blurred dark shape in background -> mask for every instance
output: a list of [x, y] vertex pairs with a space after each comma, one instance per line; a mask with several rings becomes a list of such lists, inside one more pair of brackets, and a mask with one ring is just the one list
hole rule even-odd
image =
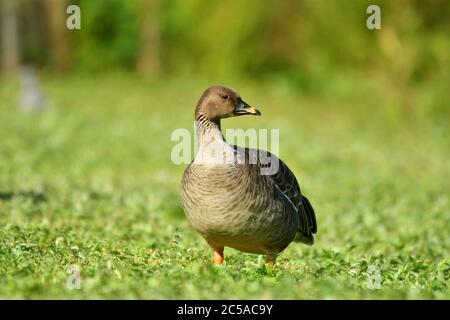
[[35, 113], [44, 111], [46, 107], [47, 100], [45, 96], [40, 87], [37, 74], [35, 68], [29, 65], [25, 65], [21, 67], [20, 77], [21, 83], [21, 88], [19, 105], [22, 111], [29, 113]]
[[0, 53], [1, 63], [2, 70], [7, 73], [12, 73], [16, 72], [19, 65], [18, 37], [17, 30], [17, 17], [16, 6], [13, 1], [9, 0], [2, 0], [0, 3], [0, 13], [1, 49]]
[[[408, 109], [414, 98], [408, 88], [412, 85], [434, 81], [438, 83], [450, 83], [450, 18], [450, 0], [418, 1], [377, 1], [365, 0], [352, 2], [335, 0], [266, 0], [219, 1], [199, 0], [134, 0], [0, 0], [0, 24], [2, 73], [17, 73], [19, 64], [32, 64], [41, 69], [60, 72], [99, 72], [122, 68], [147, 76], [202, 76], [222, 78], [237, 77], [260, 81], [282, 82], [300, 92], [318, 94], [328, 87], [334, 76], [338, 77], [359, 74], [386, 80], [387, 86], [395, 85], [406, 99], [400, 103]], [[371, 3], [381, 6], [381, 30], [366, 29], [367, 8]], [[67, 5], [76, 4], [81, 8], [81, 30], [66, 29]], [[438, 98], [428, 102], [435, 109], [448, 109], [446, 99]], [[431, 88], [439, 98], [446, 90], [443, 85]]]

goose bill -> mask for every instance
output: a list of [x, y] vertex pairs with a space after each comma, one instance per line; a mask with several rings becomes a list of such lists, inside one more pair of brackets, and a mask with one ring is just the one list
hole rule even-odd
[[235, 114], [238, 115], [244, 115], [248, 114], [253, 115], [261, 115], [261, 113], [258, 109], [251, 107], [246, 103], [243, 100], [239, 99], [238, 102], [237, 106], [235, 110]]

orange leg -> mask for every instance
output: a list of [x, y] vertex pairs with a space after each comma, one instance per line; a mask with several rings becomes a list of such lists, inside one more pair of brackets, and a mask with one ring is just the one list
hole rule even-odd
[[264, 264], [265, 267], [268, 267], [272, 262], [273, 266], [274, 267], [275, 267], [276, 261], [276, 256], [268, 256], [266, 262]]
[[224, 257], [224, 253], [223, 255], [224, 248], [222, 247], [223, 248], [214, 249], [213, 257], [214, 259], [214, 265], [219, 265], [223, 263]]

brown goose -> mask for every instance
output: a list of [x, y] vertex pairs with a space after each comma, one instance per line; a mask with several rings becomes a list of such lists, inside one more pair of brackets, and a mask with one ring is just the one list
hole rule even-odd
[[[181, 193], [182, 205], [187, 217], [193, 228], [203, 236], [214, 252], [214, 264], [222, 264], [224, 247], [231, 247], [244, 252], [267, 255], [267, 264], [275, 261], [276, 256], [293, 241], [301, 242], [312, 245], [317, 228], [315, 213], [308, 199], [302, 195], [297, 181], [294, 175], [282, 161], [266, 151], [239, 147], [226, 143], [220, 128], [220, 119], [248, 114], [253, 115], [261, 115], [259, 111], [245, 103], [237, 93], [231, 89], [223, 86], [214, 86], [207, 89], [201, 97], [195, 110], [196, 131], [198, 139], [198, 151], [193, 161], [184, 172], [181, 184]], [[263, 174], [262, 169], [268, 165], [268, 158], [276, 169], [270, 174]]]

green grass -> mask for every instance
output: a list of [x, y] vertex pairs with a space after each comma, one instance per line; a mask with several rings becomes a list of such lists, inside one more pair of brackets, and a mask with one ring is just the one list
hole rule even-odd
[[[450, 298], [450, 285], [449, 132], [446, 120], [428, 112], [426, 101], [433, 101], [426, 88], [418, 87], [402, 93], [382, 79], [346, 78], [330, 79], [330, 89], [314, 96], [298, 94], [282, 84], [231, 82], [249, 103], [259, 107], [264, 116], [225, 120], [224, 127], [280, 128], [280, 155], [296, 174], [304, 191], [316, 208], [319, 230], [313, 248], [292, 243], [279, 258], [275, 270], [263, 269], [261, 257], [226, 249], [226, 263], [219, 267], [212, 267], [210, 251], [201, 237], [192, 230], [185, 219], [179, 201], [179, 182], [185, 166], [174, 165], [170, 159], [172, 129], [183, 127], [192, 129], [193, 108], [201, 92], [211, 82], [204, 80], [141, 80], [127, 74], [111, 74], [97, 77], [45, 75], [43, 85], [50, 98], [53, 109], [41, 115], [24, 115], [16, 109], [17, 82], [11, 79], [0, 79], [0, 298], [136, 298], [143, 299], [178, 298], [271, 299], [390, 298], [399, 299]], [[81, 271], [81, 288], [77, 290], [66, 289], [70, 265], [77, 265]], [[381, 289], [367, 289], [368, 268], [372, 265], [380, 267]], [[404, 97], [411, 94], [414, 102], [405, 103]]]

